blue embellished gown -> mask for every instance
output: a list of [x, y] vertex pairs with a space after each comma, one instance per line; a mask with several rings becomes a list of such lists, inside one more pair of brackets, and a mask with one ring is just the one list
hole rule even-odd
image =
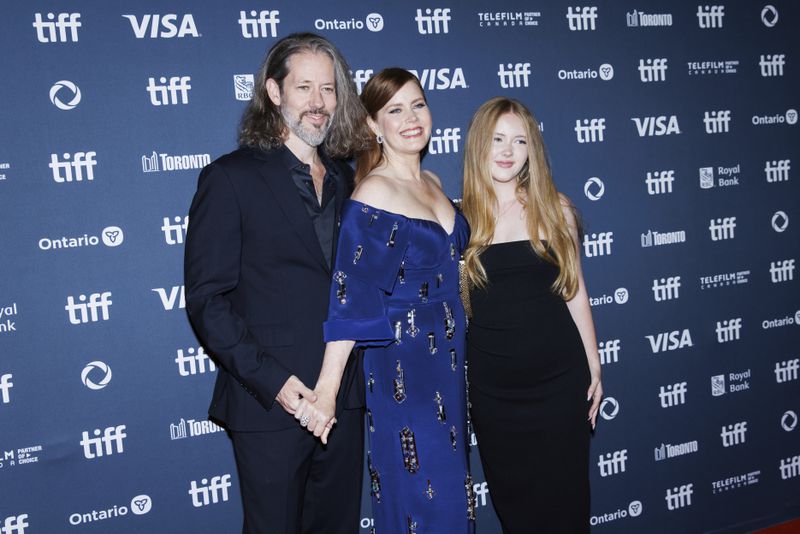
[[452, 234], [434, 221], [409, 218], [348, 199], [343, 207], [328, 319], [324, 326], [325, 341], [356, 340], [356, 346], [364, 348], [369, 466], [375, 534], [469, 533], [473, 531], [475, 499], [468, 467], [468, 443], [465, 372], [465, 317], [458, 290], [458, 262], [468, 239], [469, 227], [457, 209]]

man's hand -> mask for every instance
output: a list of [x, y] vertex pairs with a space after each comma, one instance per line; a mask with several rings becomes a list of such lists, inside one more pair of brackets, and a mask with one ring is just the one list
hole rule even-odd
[[294, 415], [300, 405], [301, 399], [305, 399], [311, 403], [316, 402], [317, 396], [314, 392], [303, 384], [296, 376], [292, 375], [287, 380], [277, 395], [276, 400], [289, 415]]

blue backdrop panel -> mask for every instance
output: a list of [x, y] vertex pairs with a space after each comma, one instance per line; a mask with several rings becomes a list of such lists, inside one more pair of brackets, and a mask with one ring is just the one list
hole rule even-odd
[[[630, 0], [575, 5], [562, 2], [294, 2], [280, 0], [270, 3], [102, 2], [6, 1], [0, 25], [4, 82], [0, 86], [0, 248], [4, 264], [0, 305], [0, 533], [105, 532], [234, 532], [240, 528], [241, 508], [230, 440], [205, 414], [216, 371], [188, 324], [183, 302], [182, 259], [188, 209], [200, 167], [236, 147], [236, 125], [252, 90], [253, 75], [269, 46], [292, 31], [315, 31], [331, 39], [346, 54], [359, 90], [375, 71], [399, 65], [419, 75], [434, 113], [434, 132], [424, 165], [440, 175], [448, 195], [460, 198], [463, 147], [470, 117], [483, 100], [502, 93], [527, 103], [541, 122], [557, 185], [579, 208], [584, 219], [583, 264], [597, 328], [606, 397], [591, 448], [593, 532], [739, 531], [800, 515], [800, 352], [800, 294], [795, 269], [800, 252], [797, 166], [800, 162], [798, 5], [793, 1], [698, 3]], [[471, 452], [481, 533], [501, 533], [474, 445]], [[360, 531], [369, 532], [371, 514], [365, 486]]]

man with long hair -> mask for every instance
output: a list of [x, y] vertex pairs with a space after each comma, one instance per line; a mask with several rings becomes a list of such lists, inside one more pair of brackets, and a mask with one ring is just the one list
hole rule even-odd
[[324, 430], [295, 412], [301, 399], [315, 402], [314, 386], [320, 371], [324, 349], [322, 324], [326, 318], [333, 257], [337, 236], [336, 222], [342, 202], [349, 194], [353, 171], [337, 160], [359, 150], [365, 139], [360, 129], [365, 117], [342, 54], [326, 38], [304, 33], [285, 36], [270, 49], [257, 75], [253, 98], [242, 117], [239, 135], [240, 149], [221, 157], [202, 170], [189, 214], [190, 223], [185, 248], [185, 281], [187, 310], [200, 341], [220, 365], [209, 414], [230, 430], [239, 474], [244, 512], [244, 533], [358, 532], [362, 465], [363, 381], [356, 357], [350, 357], [338, 394], [336, 426], [329, 430], [333, 439], [327, 446], [318, 439]]

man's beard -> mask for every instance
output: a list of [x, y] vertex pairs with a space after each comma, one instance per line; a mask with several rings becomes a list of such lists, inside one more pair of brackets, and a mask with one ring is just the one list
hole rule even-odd
[[[285, 106], [281, 105], [280, 110], [286, 124], [293, 133], [308, 145], [316, 147], [323, 143], [332, 123], [333, 115], [322, 108], [302, 112], [299, 116], [295, 116]], [[308, 113], [325, 115], [327, 120], [321, 127], [307, 127], [302, 122], [303, 116]]]

